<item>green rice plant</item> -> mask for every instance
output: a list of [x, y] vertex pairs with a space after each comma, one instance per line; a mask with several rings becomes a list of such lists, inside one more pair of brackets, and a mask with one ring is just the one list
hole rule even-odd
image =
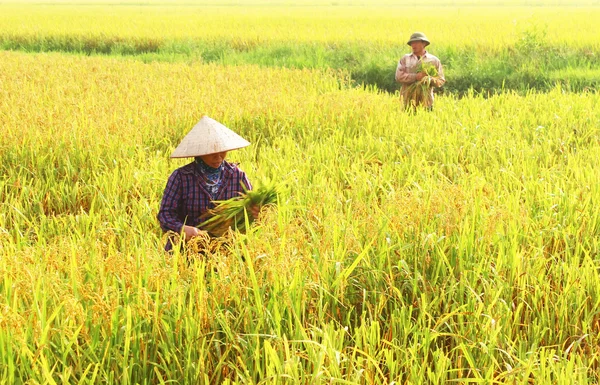
[[206, 220], [200, 224], [200, 227], [214, 236], [222, 236], [231, 228], [243, 232], [246, 230], [246, 226], [252, 223], [255, 219], [252, 214], [248, 213], [251, 208], [256, 207], [261, 208], [267, 205], [276, 204], [278, 195], [278, 186], [272, 183], [267, 183], [253, 190], [246, 191], [237, 197], [222, 201], [215, 201], [216, 206], [208, 211], [205, 215]]

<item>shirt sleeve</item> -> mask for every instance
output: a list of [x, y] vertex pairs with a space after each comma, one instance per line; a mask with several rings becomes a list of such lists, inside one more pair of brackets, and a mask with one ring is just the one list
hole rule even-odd
[[245, 172], [241, 171], [240, 182], [246, 189], [247, 190], [249, 191], [253, 189], [253, 187], [247, 176]]
[[397, 82], [404, 83], [412, 83], [416, 82], [416, 78], [417, 74], [409, 72], [409, 70], [406, 65], [406, 59], [404, 56], [399, 62], [396, 70], [395, 79]]
[[165, 231], [173, 231], [179, 233], [183, 227], [183, 223], [178, 216], [182, 202], [182, 191], [181, 180], [178, 172], [176, 171], [171, 174], [168, 180], [163, 196], [157, 218], [160, 223], [161, 228]]
[[438, 86], [436, 87], [442, 87], [446, 81], [445, 78], [442, 65], [440, 60], [437, 60], [435, 64], [438, 74], [439, 79], [438, 80], [436, 85]]

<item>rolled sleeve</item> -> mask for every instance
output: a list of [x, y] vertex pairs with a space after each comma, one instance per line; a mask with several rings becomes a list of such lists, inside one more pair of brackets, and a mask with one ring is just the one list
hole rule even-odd
[[442, 87], [446, 81], [443, 70], [443, 67], [440, 61], [438, 60], [437, 60], [435, 65], [438, 73], [438, 78], [436, 84], [437, 87]]
[[416, 79], [417, 74], [409, 72], [408, 68], [407, 67], [405, 58], [402, 58], [399, 62], [396, 71], [395, 78], [397, 82], [404, 83], [412, 83], [416, 82], [417, 78]]

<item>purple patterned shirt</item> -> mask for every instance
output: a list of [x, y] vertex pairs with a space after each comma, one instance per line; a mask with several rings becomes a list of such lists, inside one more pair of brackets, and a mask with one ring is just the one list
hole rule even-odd
[[[169, 178], [163, 196], [157, 218], [163, 231], [173, 231], [180, 234], [183, 225], [197, 226], [201, 223], [200, 216], [214, 206], [209, 193], [206, 188], [205, 179], [194, 162], [193, 162], [175, 170]], [[252, 187], [245, 173], [234, 164], [223, 161], [222, 182], [215, 200], [226, 200], [238, 196], [246, 189], [251, 191]]]

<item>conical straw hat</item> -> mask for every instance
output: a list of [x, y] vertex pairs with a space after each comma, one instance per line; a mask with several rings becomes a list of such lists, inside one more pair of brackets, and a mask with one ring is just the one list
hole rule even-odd
[[171, 158], [178, 158], [193, 157], [237, 149], [248, 146], [250, 143], [222, 124], [204, 115], [202, 118], [183, 139], [176, 149], [172, 153]]

